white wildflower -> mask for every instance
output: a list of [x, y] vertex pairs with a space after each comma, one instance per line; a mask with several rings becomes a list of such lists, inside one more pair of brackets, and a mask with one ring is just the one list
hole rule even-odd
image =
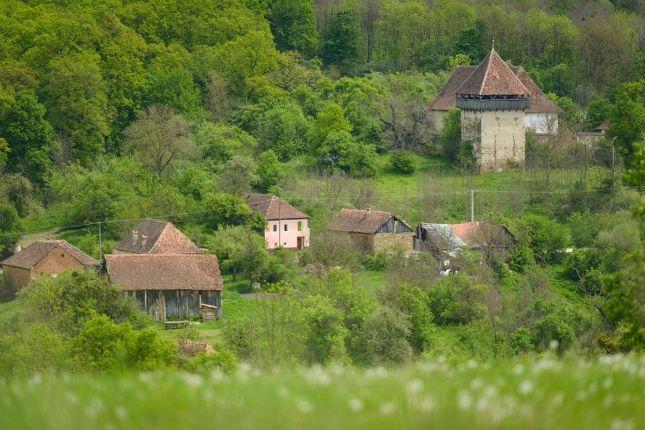
[[611, 424], [611, 430], [632, 430], [635, 428], [635, 424], [632, 421], [628, 420], [614, 420]]
[[553, 351], [557, 350], [559, 345], [559, 342], [556, 340], [551, 340], [549, 343], [549, 349]]
[[609, 394], [608, 396], [604, 398], [602, 403], [603, 407], [608, 408], [614, 403], [614, 399], [613, 395]]
[[102, 409], [103, 408], [103, 404], [101, 400], [97, 398], [93, 398], [89, 403], [85, 410], [87, 414], [88, 415], [92, 417], [96, 416]]
[[411, 394], [415, 394], [421, 391], [423, 387], [423, 383], [421, 380], [417, 379], [412, 379], [407, 385], [407, 391]]
[[363, 410], [363, 403], [360, 399], [356, 398], [350, 398], [348, 402], [349, 409], [353, 412], [359, 412]]
[[67, 393], [66, 397], [70, 404], [75, 404], [79, 401], [74, 393]]
[[281, 385], [276, 387], [276, 391], [278, 395], [279, 396], [283, 398], [287, 397], [289, 394], [289, 390], [284, 386]]
[[516, 375], [521, 375], [524, 371], [524, 366], [521, 364], [516, 364], [513, 369], [513, 373]]
[[470, 382], [470, 387], [473, 390], [478, 390], [483, 386], [483, 382], [481, 379], [477, 378], [476, 378]]
[[529, 380], [525, 380], [520, 383], [519, 388], [519, 392], [524, 395], [528, 395], [529, 394], [533, 391], [534, 387], [533, 382]]
[[385, 415], [392, 415], [395, 411], [396, 407], [394, 403], [395, 402], [387, 401], [385, 402], [384, 402], [379, 406], [379, 410], [380, 414]]
[[478, 364], [475, 360], [471, 359], [467, 361], [466, 366], [466, 367], [470, 369], [474, 369], [478, 367]]
[[202, 376], [194, 374], [186, 373], [182, 373], [181, 376], [186, 385], [193, 388], [197, 388], [201, 386], [203, 382], [203, 380]]
[[471, 408], [473, 401], [471, 394], [467, 391], [463, 390], [459, 392], [457, 397], [458, 407], [463, 410], [467, 410]]
[[115, 409], [115, 415], [119, 420], [124, 421], [127, 419], [127, 411], [125, 407], [121, 406], [117, 406]]
[[297, 404], [297, 409], [299, 412], [307, 414], [313, 411], [313, 409], [314, 409], [312, 404], [305, 400], [299, 400]]

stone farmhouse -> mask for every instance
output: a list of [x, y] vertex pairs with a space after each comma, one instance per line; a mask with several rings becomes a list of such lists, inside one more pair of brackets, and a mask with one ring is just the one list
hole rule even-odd
[[329, 223], [326, 228], [328, 232], [348, 236], [357, 248], [368, 253], [374, 253], [400, 246], [408, 253], [412, 251], [414, 231], [408, 224], [391, 213], [372, 210], [342, 209]]
[[523, 165], [525, 157], [525, 131], [530, 130], [539, 135], [557, 134], [559, 108], [548, 99], [522, 67], [509, 67], [493, 48], [483, 61], [477, 66], [458, 66], [438, 95], [430, 105], [432, 126], [439, 133], [443, 127], [443, 120], [450, 109], [457, 108], [461, 111], [461, 130], [462, 140], [470, 140], [473, 144], [479, 170], [488, 171], [504, 168], [510, 163]]
[[250, 207], [261, 214], [267, 221], [267, 226], [264, 232], [264, 237], [267, 245], [267, 249], [271, 250], [280, 247], [300, 250], [309, 246], [310, 238], [310, 231], [308, 225], [309, 216], [278, 197], [266, 194], [249, 194], [245, 197]]
[[100, 263], [64, 240], [42, 240], [35, 242], [26, 248], [1, 262], [3, 273], [3, 287], [10, 293], [14, 293], [40, 275], [45, 274], [55, 277], [62, 271], [70, 270], [99, 270]]
[[111, 282], [120, 286], [128, 294], [134, 297], [142, 308], [150, 315], [160, 320], [189, 318], [208, 315], [220, 316], [222, 309], [221, 294], [224, 287], [216, 255], [208, 255], [170, 222], [151, 219], [146, 219], [114, 247], [114, 254], [105, 256], [105, 271]]

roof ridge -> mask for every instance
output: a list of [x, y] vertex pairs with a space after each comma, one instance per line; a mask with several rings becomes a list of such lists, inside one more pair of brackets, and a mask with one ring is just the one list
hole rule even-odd
[[479, 92], [479, 94], [481, 94], [483, 90], [484, 85], [486, 81], [490, 67], [492, 61], [493, 53], [497, 53], [496, 52], [493, 47], [487, 57], [488, 61], [486, 67], [486, 68], [483, 79], [482, 80]]

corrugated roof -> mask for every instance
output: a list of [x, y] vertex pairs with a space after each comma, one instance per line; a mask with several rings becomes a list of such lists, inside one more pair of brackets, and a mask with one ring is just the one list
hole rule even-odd
[[486, 57], [459, 87], [456, 91], [456, 95], [485, 96], [502, 96], [506, 95], [521, 96], [530, 96], [530, 92], [505, 62], [501, 58], [493, 48]]
[[[365, 210], [349, 209], [345, 208], [338, 212], [335, 217], [331, 220], [327, 226], [327, 230], [336, 231], [361, 233], [372, 234], [377, 232], [384, 224], [390, 220], [394, 215], [388, 212], [377, 211], [373, 210]], [[398, 220], [402, 222], [407, 226], [403, 220]]]
[[420, 226], [424, 229], [432, 236], [448, 241], [453, 247], [458, 248], [471, 247], [475, 248], [485, 244], [504, 245], [509, 245], [514, 243], [514, 238], [504, 226], [488, 223], [490, 222], [461, 222], [463, 223], [450, 224], [421, 223]]
[[158, 254], [162, 253], [183, 254], [201, 254], [203, 251], [170, 222], [166, 221], [151, 219], [146, 219], [134, 229], [138, 234], [131, 233], [125, 236], [114, 248], [116, 250], [129, 253], [153, 253]]
[[264, 216], [264, 218], [268, 220], [289, 219], [307, 219], [309, 216], [278, 197], [273, 195], [265, 194], [248, 194], [246, 197], [249, 206]]
[[99, 266], [99, 262], [64, 240], [41, 240], [35, 242], [26, 248], [1, 262], [2, 265], [31, 269], [55, 249], [58, 248], [66, 252], [76, 259], [80, 263], [85, 266]]
[[120, 286], [125, 290], [223, 290], [223, 283], [218, 264], [217, 257], [213, 255], [197, 254], [118, 254], [105, 256], [107, 273], [111, 282]]

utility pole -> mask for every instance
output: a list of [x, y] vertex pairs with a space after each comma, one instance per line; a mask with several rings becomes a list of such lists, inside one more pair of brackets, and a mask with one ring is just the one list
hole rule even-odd
[[474, 223], [475, 222], [474, 213], [474, 189], [470, 189], [470, 217], [471, 223]]
[[99, 261], [103, 260], [102, 259], [103, 254], [102, 253], [102, 224], [99, 220], [98, 225], [98, 232], [99, 252]]
[[616, 137], [613, 137], [612, 140], [612, 188], [615, 188], [615, 141]]

